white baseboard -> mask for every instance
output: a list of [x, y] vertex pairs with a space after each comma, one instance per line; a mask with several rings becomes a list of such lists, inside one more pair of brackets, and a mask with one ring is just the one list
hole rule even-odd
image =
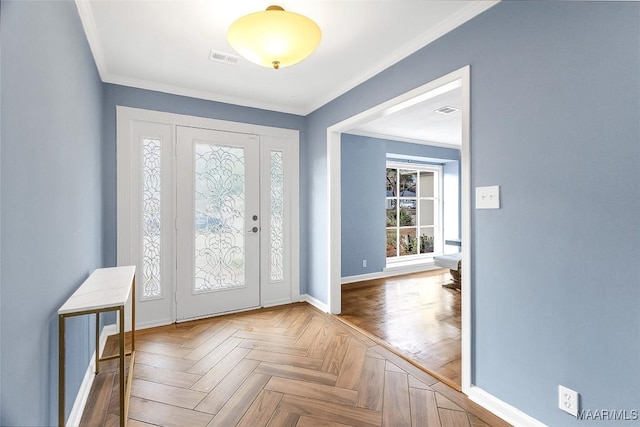
[[[176, 322], [170, 318], [166, 318], [159, 320], [155, 321], [143, 322], [136, 322], [136, 331], [151, 328], [169, 325]], [[131, 328], [129, 325], [129, 329], [125, 328], [125, 332], [130, 332]], [[187, 319], [190, 320], [196, 320], [194, 319]], [[117, 333], [117, 330], [113, 333]]]
[[329, 311], [328, 305], [324, 303], [312, 296], [308, 294], [304, 294], [300, 295], [300, 301], [303, 301], [308, 303], [322, 311], [328, 313]]
[[265, 302], [260, 306], [263, 308], [267, 308], [279, 306], [288, 304], [292, 303], [292, 299], [280, 299], [282, 300], [277, 300]]
[[352, 283], [362, 281], [378, 279], [400, 275], [441, 269], [441, 267], [436, 266], [431, 263], [426, 265], [425, 264], [392, 268], [385, 269], [384, 271], [359, 275], [345, 277], [341, 278], [341, 283], [344, 284]]
[[547, 427], [546, 425], [537, 420], [514, 407], [506, 403], [476, 386], [471, 386], [467, 394], [470, 399], [514, 426], [525, 427]]
[[[95, 376], [95, 350], [91, 357], [90, 362], [75, 400], [68, 419], [66, 425], [72, 427], [79, 426]], [[105, 325], [101, 331], [99, 343], [99, 354], [101, 354], [104, 349], [108, 336], [117, 333], [116, 325], [112, 324], [113, 325]]]
[[109, 336], [118, 334], [118, 330], [115, 324], [110, 324], [108, 325], [104, 325], [102, 332], [101, 330], [100, 343], [100, 353], [101, 355], [103, 350], [104, 352], [104, 347], [106, 344], [107, 339]]

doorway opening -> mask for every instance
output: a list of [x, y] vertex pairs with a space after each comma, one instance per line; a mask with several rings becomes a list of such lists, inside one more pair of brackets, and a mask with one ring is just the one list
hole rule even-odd
[[[462, 262], [465, 266], [465, 271], [470, 271], [470, 159], [469, 136], [469, 118], [470, 70], [467, 66], [336, 124], [327, 129], [328, 207], [328, 295], [328, 307], [331, 313], [340, 314], [342, 310], [342, 207], [341, 156], [341, 138], [364, 124], [411, 107], [448, 92], [458, 86], [461, 90], [460, 116], [461, 120], [460, 151], [460, 195], [459, 239], [462, 251]], [[470, 289], [471, 283], [469, 275], [465, 273], [462, 277], [462, 289], [460, 293], [460, 314], [461, 322], [460, 341], [461, 367], [459, 388], [465, 393], [470, 389], [471, 368], [470, 363], [471, 333], [470, 314]], [[418, 270], [427, 270], [421, 266]]]

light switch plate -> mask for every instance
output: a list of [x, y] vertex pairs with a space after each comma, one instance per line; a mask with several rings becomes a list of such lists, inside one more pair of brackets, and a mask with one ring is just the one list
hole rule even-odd
[[476, 209], [500, 209], [500, 186], [486, 186], [484, 187], [476, 187]]

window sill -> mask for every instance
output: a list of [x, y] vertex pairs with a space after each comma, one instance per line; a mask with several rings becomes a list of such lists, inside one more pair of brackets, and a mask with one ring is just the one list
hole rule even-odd
[[434, 265], [434, 261], [432, 256], [427, 258], [417, 259], [402, 261], [398, 261], [387, 263], [386, 267], [382, 270], [385, 272], [390, 271], [413, 270], [421, 270], [419, 271], [435, 269], [441, 268]]

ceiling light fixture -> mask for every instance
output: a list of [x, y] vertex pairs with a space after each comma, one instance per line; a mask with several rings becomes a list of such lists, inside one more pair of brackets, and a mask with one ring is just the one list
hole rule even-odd
[[231, 24], [227, 34], [227, 38], [231, 46], [242, 56], [254, 63], [267, 67], [272, 67], [276, 69], [296, 64], [310, 55], [319, 45], [322, 35], [321, 30], [315, 22], [302, 15], [286, 11], [281, 6], [269, 6], [265, 11], [254, 13], [241, 17]]

